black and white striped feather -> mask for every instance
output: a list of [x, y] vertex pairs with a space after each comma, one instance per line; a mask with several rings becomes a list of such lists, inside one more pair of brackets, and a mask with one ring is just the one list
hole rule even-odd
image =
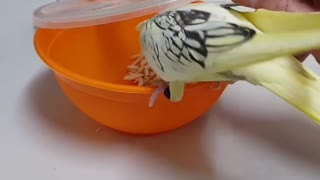
[[171, 80], [167, 72], [172, 72], [177, 77], [184, 76], [185, 80], [188, 78], [187, 74], [190, 70], [195, 71], [202, 71], [206, 69], [206, 63], [209, 53], [222, 53], [231, 49], [253, 38], [256, 33], [255, 30], [226, 21], [221, 18], [213, 19], [217, 15], [210, 12], [192, 8], [186, 9], [169, 10], [161, 13], [145, 23], [141, 38], [145, 50], [144, 53], [158, 75], [159, 74], [164, 80]]

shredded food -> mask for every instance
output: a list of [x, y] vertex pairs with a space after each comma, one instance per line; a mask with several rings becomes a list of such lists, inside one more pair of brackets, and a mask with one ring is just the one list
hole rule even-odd
[[132, 57], [133, 61], [133, 63], [128, 66], [128, 74], [123, 79], [129, 81], [138, 86], [141, 86], [156, 87], [156, 89], [151, 96], [149, 100], [149, 107], [153, 107], [155, 103], [155, 102], [161, 93], [162, 92], [168, 87], [168, 84], [162, 80], [161, 79], [153, 70], [148, 64], [145, 58], [142, 54], [137, 54]]
[[[123, 79], [129, 81], [138, 86], [156, 87], [157, 88], [153, 93], [150, 98], [149, 102], [149, 106], [152, 107], [155, 103], [156, 100], [161, 93], [162, 92], [168, 87], [168, 84], [159, 77], [157, 75], [148, 64], [148, 63], [145, 58], [142, 54], [138, 54], [133, 56], [132, 55], [133, 63], [128, 66], [128, 72]], [[215, 90], [220, 90], [221, 86], [220, 82], [217, 83], [218, 87], [212, 89]], [[226, 83], [232, 84], [235, 82], [228, 82]]]
[[141, 86], [157, 87], [162, 80], [160, 79], [148, 64], [146, 60], [143, 55], [139, 54], [132, 57], [133, 61], [133, 63], [128, 66], [128, 73], [124, 78], [124, 80], [130, 81], [136, 85]]

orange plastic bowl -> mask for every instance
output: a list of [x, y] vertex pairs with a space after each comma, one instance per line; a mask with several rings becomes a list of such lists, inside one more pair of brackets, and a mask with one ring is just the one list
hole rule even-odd
[[108, 24], [81, 28], [67, 29], [38, 29], [35, 35], [35, 49], [43, 61], [53, 70], [62, 89], [66, 95], [78, 108], [94, 120], [104, 125], [117, 130], [129, 133], [138, 134], [151, 134], [164, 132], [178, 128], [196, 119], [209, 110], [216, 102], [225, 89], [227, 85], [223, 84], [221, 90], [212, 90], [218, 84], [212, 83], [203, 83], [192, 86], [186, 88], [186, 92], [182, 101], [178, 103], [172, 103], [162, 95], [157, 99], [154, 107], [149, 107], [148, 102], [151, 95], [155, 89], [148, 87], [139, 87], [126, 82], [123, 78], [127, 72], [127, 67], [132, 61], [131, 57], [140, 52], [139, 40], [139, 36], [138, 32], [135, 28], [138, 23], [151, 17], [151, 15]]

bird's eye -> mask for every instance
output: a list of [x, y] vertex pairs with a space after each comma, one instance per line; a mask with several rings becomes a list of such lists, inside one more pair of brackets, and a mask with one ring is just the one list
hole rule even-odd
[[170, 95], [171, 96], [169, 87], [167, 87], [164, 91], [164, 96], [168, 99], [170, 99]]

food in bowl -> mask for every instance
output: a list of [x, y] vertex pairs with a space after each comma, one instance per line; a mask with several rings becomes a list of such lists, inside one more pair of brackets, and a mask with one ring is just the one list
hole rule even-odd
[[134, 56], [131, 58], [134, 60], [133, 63], [128, 66], [128, 74], [125, 75], [124, 80], [127, 80], [138, 86], [145, 86], [156, 87], [162, 81], [148, 64], [143, 55], [139, 54]]

